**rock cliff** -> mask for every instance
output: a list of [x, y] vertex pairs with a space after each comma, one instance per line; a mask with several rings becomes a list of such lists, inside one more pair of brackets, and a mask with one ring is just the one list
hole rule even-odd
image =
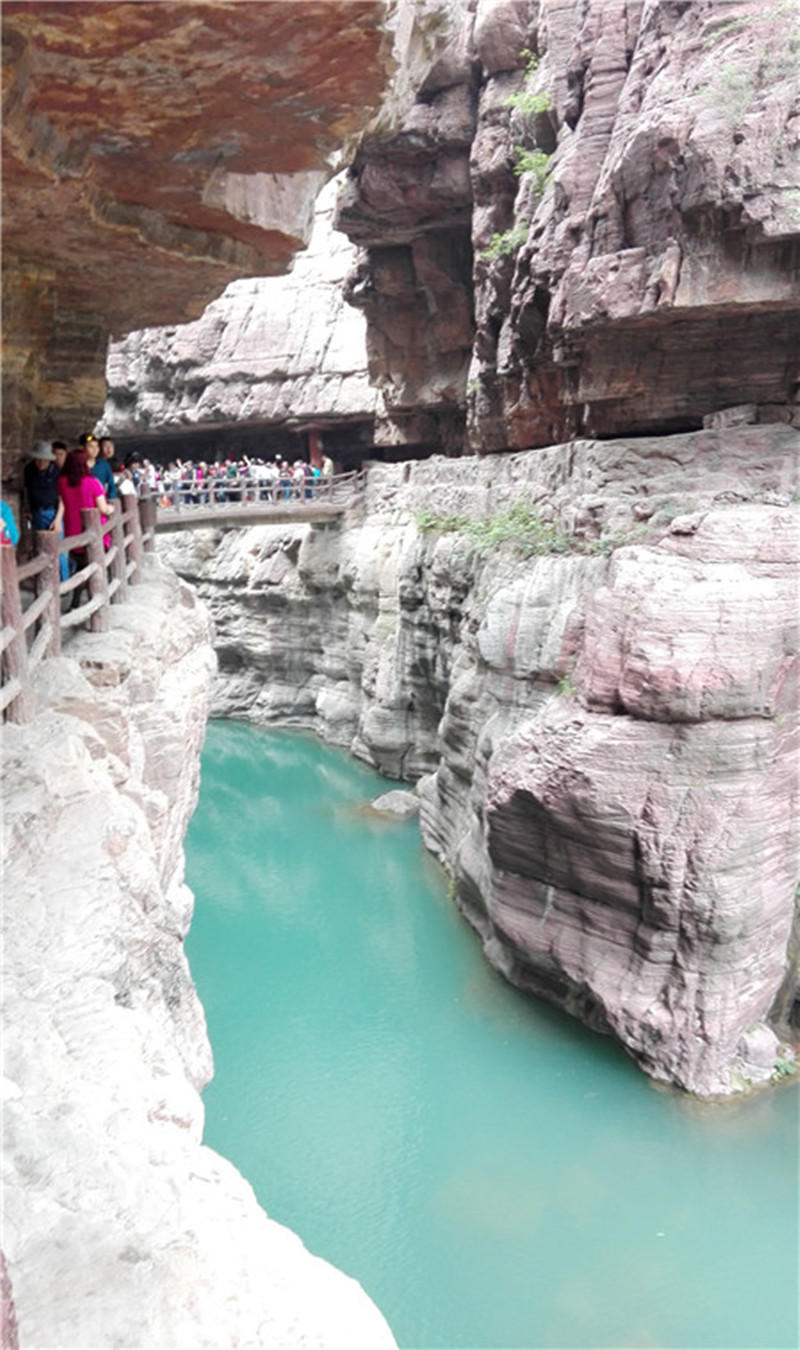
[[799, 423], [797, 332], [800, 309], [800, 108], [797, 73], [800, 38], [796, 7], [778, 0], [691, 4], [676, 0], [479, 0], [463, 14], [462, 26], [388, 132], [361, 143], [337, 215], [339, 226], [364, 248], [353, 293], [367, 313], [369, 350], [391, 411], [449, 413], [452, 440], [466, 404], [466, 443], [478, 452], [552, 444], [573, 437], [701, 428], [704, 418], [730, 405], [753, 403], [757, 420]]
[[112, 609], [112, 629], [104, 635], [77, 633], [63, 656], [39, 667], [39, 715], [27, 726], [6, 725], [3, 734], [4, 903], [3, 1239], [14, 1304], [4, 1281], [4, 1345], [11, 1344], [13, 1316], [24, 1346], [218, 1347], [231, 1344], [374, 1350], [395, 1345], [383, 1319], [357, 1284], [307, 1252], [298, 1237], [268, 1219], [234, 1166], [202, 1145], [202, 1089], [213, 1071], [205, 1024], [182, 948], [193, 904], [184, 880], [183, 837], [195, 800], [214, 660], [206, 614], [185, 585], [151, 558], [146, 578], [127, 605]]
[[315, 195], [332, 170], [332, 157], [349, 146], [378, 108], [393, 64], [386, 0], [305, 0], [291, 4], [228, 0], [179, 4], [11, 0], [3, 6], [3, 445], [7, 465], [38, 436], [75, 436], [99, 415], [104, 401], [103, 372], [108, 334], [192, 318], [234, 277], [281, 273], [308, 239]]
[[[797, 73], [800, 38], [796, 7], [787, 0], [708, 0], [703, 5], [667, 0], [451, 0], [446, 4], [400, 4], [394, 42], [399, 70], [382, 113], [359, 143], [337, 204], [335, 223], [359, 249], [344, 290], [366, 319], [366, 363], [378, 397], [371, 440], [377, 454], [476, 453], [549, 445], [572, 438], [700, 429], [715, 412], [747, 403], [752, 421], [800, 425], [797, 332], [800, 321], [800, 108]], [[251, 355], [247, 335], [231, 350], [237, 327], [231, 307], [216, 364], [206, 345], [196, 358], [174, 336], [156, 346], [164, 361], [159, 384], [194, 382], [197, 390], [181, 410], [191, 421], [230, 421]], [[110, 427], [125, 432], [152, 424], [153, 390], [146, 386], [108, 414]], [[278, 404], [243, 398], [235, 408], [236, 422], [292, 417]], [[286, 369], [286, 408], [293, 407], [293, 371]], [[320, 365], [325, 363], [325, 332], [316, 329]], [[251, 300], [242, 293], [242, 327]]]
[[797, 432], [767, 425], [604, 442], [581, 441], [511, 456], [370, 466], [365, 503], [344, 526], [273, 526], [168, 536], [164, 554], [206, 596], [214, 617], [221, 673], [213, 707], [217, 714], [312, 728], [390, 773], [419, 783], [423, 835], [454, 877], [460, 905], [482, 936], [488, 958], [513, 980], [618, 1037], [649, 1075], [703, 1095], [729, 1092], [772, 1075], [783, 1037], [791, 1040], [796, 977], [798, 592]]
[[121, 445], [147, 453], [150, 438], [161, 451], [172, 445], [179, 456], [206, 445], [199, 435], [210, 430], [212, 437], [202, 455], [208, 459], [235, 434], [252, 453], [269, 448], [263, 444], [275, 424], [296, 432], [323, 419], [328, 430], [325, 443], [332, 445], [331, 428], [341, 428], [348, 446], [358, 451], [360, 432], [366, 433], [361, 452], [371, 447], [373, 422], [381, 406], [380, 395], [368, 378], [364, 316], [344, 300], [343, 287], [357, 252], [342, 233], [332, 230], [331, 220], [340, 180], [336, 178], [322, 190], [316, 204], [314, 225], [307, 249], [298, 255], [288, 275], [234, 282], [193, 323], [134, 332], [110, 346], [106, 369], [107, 395], [103, 419]]

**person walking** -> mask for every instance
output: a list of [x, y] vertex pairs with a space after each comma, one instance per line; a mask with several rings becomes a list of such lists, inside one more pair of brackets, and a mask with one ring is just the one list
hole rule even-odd
[[[88, 459], [85, 449], [74, 449], [68, 452], [63, 473], [58, 480], [58, 488], [64, 511], [64, 532], [67, 540], [83, 533], [82, 510], [97, 507], [101, 513], [101, 523], [105, 524], [112, 509], [104, 494], [102, 484], [89, 472]], [[73, 570], [81, 570], [86, 564], [87, 555], [85, 545], [69, 550]], [[81, 587], [74, 592], [73, 605], [77, 605]], [[109, 547], [111, 535], [105, 535], [103, 541], [105, 549]]]
[[[30, 453], [23, 474], [24, 486], [33, 529], [38, 532], [48, 531], [63, 537], [62, 527], [64, 508], [58, 489], [59, 473], [56, 454], [50, 442], [38, 441]], [[66, 554], [62, 552], [59, 557], [60, 580], [66, 580], [69, 574], [69, 566]]]

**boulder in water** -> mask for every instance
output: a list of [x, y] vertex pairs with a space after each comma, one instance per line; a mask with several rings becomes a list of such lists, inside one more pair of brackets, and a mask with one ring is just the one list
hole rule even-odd
[[405, 819], [419, 812], [419, 800], [415, 793], [408, 791], [397, 789], [383, 794], [370, 803], [373, 810], [383, 815], [400, 819]]

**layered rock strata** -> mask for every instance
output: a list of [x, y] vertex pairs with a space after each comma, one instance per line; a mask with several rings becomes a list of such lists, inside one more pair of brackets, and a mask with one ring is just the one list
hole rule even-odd
[[[760, 420], [800, 421], [798, 389], [800, 110], [797, 64], [800, 36], [796, 9], [777, 0], [695, 6], [664, 0], [617, 0], [578, 6], [543, 0], [528, 7], [530, 48], [538, 58], [521, 78], [510, 73], [519, 59], [507, 46], [482, 92], [484, 141], [473, 147], [477, 205], [473, 234], [479, 314], [471, 421], [473, 442], [487, 449], [542, 444], [569, 435], [603, 435], [693, 427], [718, 409], [744, 402], [757, 404]], [[518, 188], [510, 209], [508, 166], [515, 160]], [[498, 258], [497, 238], [510, 245]]]
[[[167, 537], [166, 556], [207, 598], [214, 615], [221, 674], [213, 706], [218, 714], [312, 728], [391, 774], [419, 783], [424, 838], [455, 878], [460, 906], [482, 935], [487, 957], [515, 982], [614, 1034], [650, 1075], [701, 1094], [724, 1093], [771, 1076], [796, 996], [794, 895], [797, 877], [798, 434], [785, 427], [740, 427], [679, 436], [570, 444], [506, 457], [370, 467], [365, 502], [344, 527], [272, 526]], [[532, 546], [527, 558], [496, 542], [516, 529]]]
[[[796, 6], [784, 0], [713, 0], [698, 5], [665, 0], [463, 0], [418, 5], [401, 0], [393, 40], [398, 68], [382, 113], [362, 137], [337, 204], [335, 223], [359, 249], [344, 294], [366, 318], [366, 362], [377, 399], [372, 442], [379, 454], [480, 453], [553, 444], [574, 437], [699, 430], [715, 412], [751, 404], [751, 421], [800, 425], [797, 330], [800, 323], [800, 108], [797, 70], [800, 42]], [[185, 409], [190, 420], [258, 419], [262, 404], [238, 397], [251, 361], [257, 383], [264, 355], [253, 358], [246, 334], [231, 353], [236, 324], [231, 314], [216, 364], [205, 347], [198, 359], [179, 343], [190, 374], [173, 359], [168, 368], [178, 384], [197, 383]], [[119, 429], [148, 419], [148, 389], [119, 418]], [[268, 415], [277, 422], [292, 414], [273, 403]], [[324, 354], [324, 329], [315, 338]], [[242, 297], [242, 325], [250, 300]]]
[[203, 1145], [202, 1089], [213, 1071], [205, 1024], [182, 947], [194, 901], [184, 882], [183, 837], [197, 794], [200, 755], [214, 666], [207, 615], [186, 586], [154, 560], [129, 604], [114, 609], [108, 634], [76, 634], [64, 655], [39, 667], [39, 715], [28, 725], [3, 727], [4, 904], [3, 1239], [14, 1305], [3, 1294], [8, 1335], [15, 1315], [22, 1345], [159, 1347], [240, 1345], [373, 1350], [395, 1344], [382, 1318], [357, 1284], [307, 1252], [298, 1237], [266, 1218], [251, 1189], [231, 1164]]
[[365, 319], [343, 299], [343, 284], [354, 263], [355, 247], [330, 226], [339, 179], [324, 188], [316, 202], [314, 226], [309, 243], [286, 276], [236, 281], [193, 323], [166, 328], [140, 330], [110, 345], [106, 369], [107, 395], [103, 419], [121, 446], [147, 447], [149, 437], [160, 450], [170, 447], [180, 456], [184, 443], [179, 434], [239, 424], [253, 454], [260, 450], [267, 429], [276, 423], [295, 431], [324, 420], [326, 428], [340, 427], [356, 452], [362, 426], [369, 436], [360, 450], [370, 449], [374, 420], [381, 407], [378, 391], [367, 378]]
[[228, 0], [215, 3], [60, 3], [56, 0], [11, 0], [3, 6], [3, 330], [4, 334], [3, 445], [8, 458], [42, 435], [76, 435], [101, 413], [107, 337], [146, 325], [172, 323], [193, 317], [235, 277], [281, 273], [309, 238], [315, 194], [332, 171], [331, 159], [349, 145], [378, 108], [393, 62], [386, 0], [305, 0], [291, 4]]
[[[798, 423], [800, 112], [797, 61], [800, 39], [795, 7], [775, 0], [693, 5], [664, 0], [596, 0], [580, 5], [557, 0], [480, 0], [464, 14], [462, 28], [389, 133], [362, 141], [338, 215], [339, 226], [365, 249], [354, 289], [367, 314], [374, 370], [395, 407], [435, 406], [442, 396], [467, 409], [467, 441], [477, 452], [545, 445], [577, 435], [613, 435], [693, 428], [718, 409], [745, 402], [756, 404], [759, 419]], [[408, 316], [427, 310], [431, 344], [438, 322], [447, 323], [440, 356], [417, 368], [422, 344]], [[456, 353], [472, 350], [469, 375], [458, 384]], [[418, 265], [432, 253], [449, 267]]]

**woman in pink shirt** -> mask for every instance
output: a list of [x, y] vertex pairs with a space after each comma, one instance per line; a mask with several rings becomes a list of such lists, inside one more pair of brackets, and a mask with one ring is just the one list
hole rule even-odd
[[[82, 449], [74, 449], [68, 452], [62, 473], [58, 480], [59, 495], [64, 505], [63, 523], [65, 539], [81, 534], [83, 530], [81, 510], [97, 507], [101, 512], [101, 523], [105, 524], [111, 511], [101, 483], [90, 474], [86, 452]], [[79, 568], [85, 566], [86, 548], [72, 549], [70, 555]], [[108, 548], [111, 535], [105, 535], [104, 546]]]

